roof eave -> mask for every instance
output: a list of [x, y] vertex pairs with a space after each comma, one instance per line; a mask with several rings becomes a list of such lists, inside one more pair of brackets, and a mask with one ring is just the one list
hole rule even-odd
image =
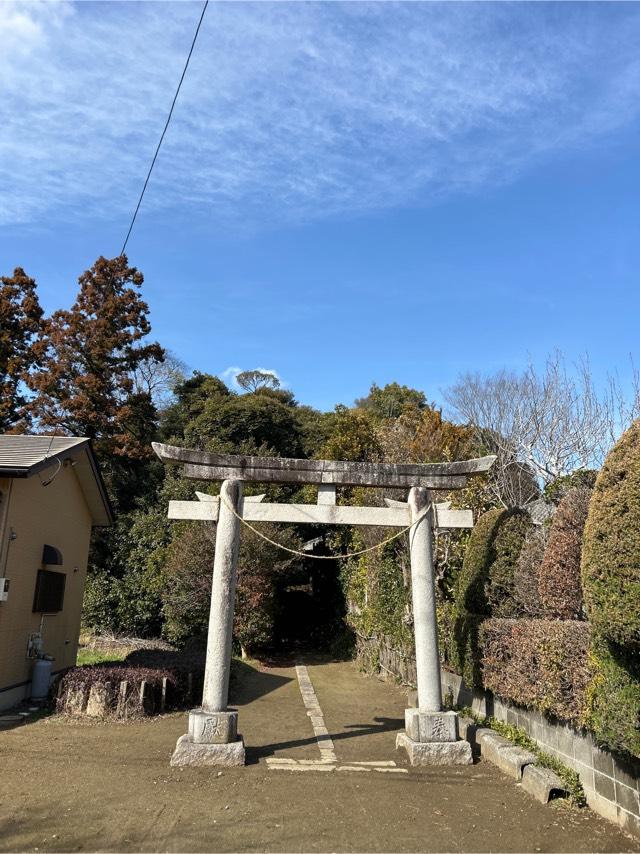
[[5, 478], [27, 478], [32, 473], [30, 469], [26, 468], [8, 467], [0, 467], [0, 477]]
[[94, 527], [111, 527], [114, 523], [114, 515], [112, 505], [99, 467], [96, 459], [91, 440], [88, 440], [88, 445], [86, 449], [88, 453], [88, 457], [92, 468], [105, 511], [107, 522], [103, 524], [95, 524]]

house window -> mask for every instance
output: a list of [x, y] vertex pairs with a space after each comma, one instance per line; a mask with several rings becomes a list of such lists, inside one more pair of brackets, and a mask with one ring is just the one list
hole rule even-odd
[[32, 611], [44, 613], [55, 613], [61, 611], [63, 607], [66, 578], [66, 574], [47, 570], [38, 570], [33, 606]]
[[42, 565], [63, 565], [63, 560], [62, 553], [55, 547], [50, 545], [45, 544], [43, 548]]

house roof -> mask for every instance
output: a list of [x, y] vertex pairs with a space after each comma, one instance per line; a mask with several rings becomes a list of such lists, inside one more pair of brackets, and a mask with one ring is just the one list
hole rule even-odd
[[71, 461], [89, 508], [94, 526], [110, 526], [113, 522], [113, 513], [102, 477], [89, 438], [61, 436], [57, 437], [30, 435], [0, 435], [0, 477], [13, 478], [28, 478], [40, 472], [46, 473], [47, 477], [43, 478], [43, 485], [49, 485], [47, 478], [54, 477], [60, 466], [67, 460]]
[[545, 501], [544, 498], [539, 498], [527, 504], [524, 509], [527, 511], [534, 525], [539, 526], [543, 525], [545, 521], [553, 516], [556, 508], [553, 504]]

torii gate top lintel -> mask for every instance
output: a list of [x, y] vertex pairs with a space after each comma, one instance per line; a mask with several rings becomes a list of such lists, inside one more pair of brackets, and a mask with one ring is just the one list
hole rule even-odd
[[462, 461], [426, 464], [398, 464], [264, 457], [220, 454], [184, 448], [153, 442], [153, 450], [164, 463], [182, 464], [184, 476], [191, 479], [219, 481], [230, 479], [257, 482], [270, 482], [399, 488], [422, 487], [437, 490], [449, 490], [465, 488], [469, 477], [487, 472], [496, 460], [495, 455]]

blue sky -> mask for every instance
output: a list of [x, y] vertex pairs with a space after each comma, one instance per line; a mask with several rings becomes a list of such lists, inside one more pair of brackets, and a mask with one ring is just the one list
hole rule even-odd
[[[364, 394], [372, 382], [397, 381], [424, 389], [432, 400], [462, 371], [518, 368], [560, 346], [571, 360], [588, 351], [596, 374], [629, 372], [629, 354], [639, 355], [640, 183], [640, 4], [210, 3], [184, 87], [128, 248], [129, 260], [143, 271], [155, 337], [193, 368], [217, 373], [260, 366], [275, 370], [303, 402], [326, 409]], [[0, 271], [20, 265], [38, 279], [42, 302], [49, 311], [72, 303], [78, 275], [100, 254], [117, 255], [175, 89], [201, 7], [199, 3], [5, 3], [0, 6]]]

